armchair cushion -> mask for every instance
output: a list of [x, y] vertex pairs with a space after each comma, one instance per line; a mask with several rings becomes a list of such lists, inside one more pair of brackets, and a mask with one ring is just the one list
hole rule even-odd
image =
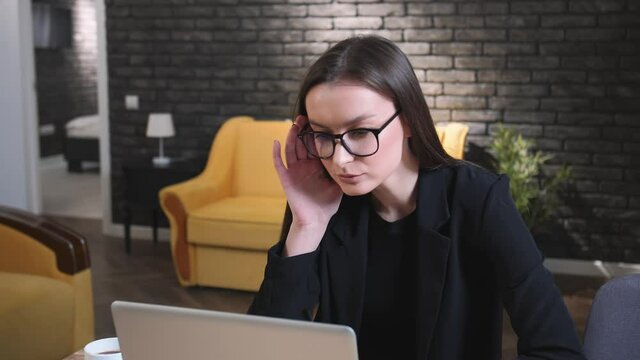
[[286, 203], [286, 198], [278, 198], [245, 196], [225, 198], [202, 207], [190, 213], [187, 222], [189, 233], [188, 242], [193, 244], [267, 251], [273, 244], [273, 239], [277, 237], [280, 231], [283, 213]]

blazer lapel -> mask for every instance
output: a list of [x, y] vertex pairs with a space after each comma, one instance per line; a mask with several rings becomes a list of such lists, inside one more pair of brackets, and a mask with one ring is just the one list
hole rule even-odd
[[363, 308], [365, 280], [367, 261], [369, 206], [368, 196], [360, 196], [345, 199], [332, 227], [332, 234], [335, 238], [332, 242], [333, 246], [327, 250], [328, 283], [330, 290], [329, 294], [331, 306], [331, 317], [338, 323], [349, 325], [358, 335], [360, 326]]
[[[441, 170], [421, 170], [418, 183], [417, 214], [418, 221], [417, 258], [417, 276], [416, 293], [417, 297], [416, 320], [418, 343], [418, 351], [422, 359], [426, 358], [434, 331], [441, 302], [442, 292], [446, 278], [447, 261], [450, 248], [450, 238], [440, 232], [448, 222], [450, 215], [447, 194], [446, 172]], [[369, 196], [345, 197], [330, 226], [330, 236], [327, 248], [326, 268], [329, 276], [323, 289], [328, 289], [327, 307], [331, 314], [323, 314], [327, 319], [350, 326], [359, 335], [364, 300], [367, 259], [369, 212], [370, 208]]]
[[430, 346], [438, 316], [447, 272], [447, 263], [452, 240], [446, 234], [446, 226], [450, 217], [449, 205], [447, 197], [447, 171], [440, 170], [422, 170], [419, 179], [417, 199], [418, 236], [417, 243], [417, 288], [416, 320], [418, 359], [426, 359], [429, 352]]

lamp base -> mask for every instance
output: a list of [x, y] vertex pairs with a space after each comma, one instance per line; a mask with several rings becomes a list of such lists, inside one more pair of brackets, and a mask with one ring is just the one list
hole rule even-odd
[[171, 158], [162, 156], [157, 156], [159, 157], [154, 157], [152, 160], [154, 165], [157, 166], [166, 166], [170, 164], [171, 160]]

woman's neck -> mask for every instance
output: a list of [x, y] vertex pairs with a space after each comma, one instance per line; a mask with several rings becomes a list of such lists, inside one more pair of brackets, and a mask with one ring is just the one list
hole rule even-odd
[[372, 203], [376, 212], [385, 220], [391, 222], [398, 220], [406, 216], [415, 210], [417, 199], [417, 184], [419, 172], [419, 160], [409, 151], [410, 156], [405, 156], [404, 159], [398, 167], [385, 181], [372, 191]]

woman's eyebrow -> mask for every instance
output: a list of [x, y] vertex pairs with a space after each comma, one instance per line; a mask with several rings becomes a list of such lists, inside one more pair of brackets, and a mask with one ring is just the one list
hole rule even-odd
[[[372, 114], [361, 114], [351, 119], [346, 121], [346, 125], [349, 126], [367, 119], [376, 115]], [[326, 129], [330, 129], [328, 127], [318, 123], [316, 121], [309, 118], [308, 120], [310, 124], [320, 128]]]

